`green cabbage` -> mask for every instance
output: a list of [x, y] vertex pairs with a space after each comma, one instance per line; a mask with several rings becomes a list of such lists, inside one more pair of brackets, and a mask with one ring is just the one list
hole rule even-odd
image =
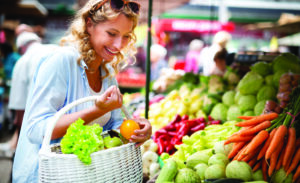
[[216, 164], [223, 165], [221, 166], [227, 167], [225, 166], [229, 163], [229, 159], [228, 158], [225, 154], [221, 153], [217, 153], [215, 154], [209, 158], [208, 163], [209, 166]]
[[274, 85], [277, 89], [279, 86], [279, 82], [280, 78], [283, 74], [287, 73], [287, 72], [283, 70], [280, 70], [276, 72], [273, 76], [273, 87]]
[[224, 145], [224, 142], [226, 141], [218, 141], [220, 142], [216, 142], [213, 149], [214, 149], [214, 153], [217, 153], [215, 154], [220, 153], [225, 154], [227, 156], [230, 152], [232, 149], [233, 143], [228, 144]]
[[236, 72], [231, 69], [227, 69], [227, 70], [224, 75], [224, 79], [226, 80], [229, 85], [235, 85], [240, 81], [240, 77], [239, 76]]
[[249, 110], [253, 110], [257, 102], [256, 97], [253, 95], [244, 95], [242, 96], [241, 96], [238, 102], [238, 105], [241, 111], [243, 112]]
[[219, 93], [224, 92], [225, 88], [225, 85], [224, 85], [222, 77], [213, 75], [211, 76], [210, 77], [208, 87], [208, 93], [215, 94]]
[[265, 83], [268, 85], [273, 86], [273, 76], [275, 75], [271, 74], [273, 75], [269, 75], [265, 77]]
[[175, 183], [181, 183], [185, 182], [192, 183], [197, 183], [201, 182], [201, 180], [199, 176], [196, 172], [191, 169], [187, 168], [182, 168], [184, 169], [180, 169], [177, 174], [175, 179]]
[[263, 173], [261, 169], [258, 170], [254, 172], [253, 173], [253, 180], [256, 181], [263, 181], [264, 180], [263, 175]]
[[205, 174], [205, 178], [208, 179], [216, 179], [225, 178], [225, 167], [223, 165], [215, 164], [210, 166], [206, 169]]
[[255, 116], [255, 115], [254, 111], [247, 111], [243, 113], [243, 116]]
[[220, 104], [216, 104], [213, 108], [211, 114], [210, 114], [213, 119], [218, 120], [226, 121], [227, 117], [227, 114], [228, 108], [225, 104], [221, 103], [218, 103]]
[[272, 182], [277, 183], [281, 183], [285, 180], [287, 176], [285, 171], [284, 168], [280, 168], [279, 170], [275, 172], [275, 175], [273, 172], [272, 181]]
[[281, 71], [289, 72], [290, 71], [294, 73], [300, 73], [300, 59], [295, 55], [291, 53], [284, 53], [276, 57], [273, 61], [273, 72], [275, 73]]
[[235, 95], [234, 100], [235, 104], [238, 104], [239, 98], [242, 96], [240, 92], [238, 90]]
[[253, 177], [252, 169], [246, 162], [242, 161], [241, 161], [234, 160], [227, 165], [226, 170], [226, 177], [228, 178], [232, 178], [241, 179], [245, 181], [249, 181], [253, 179]]
[[283, 183], [293, 183], [293, 175], [291, 172], [286, 178]]
[[257, 101], [266, 100], [274, 100], [276, 99], [276, 95], [277, 93], [276, 89], [271, 86], [267, 85], [265, 86], [263, 86], [258, 92], [257, 97]]
[[269, 64], [265, 62], [261, 61], [262, 62], [258, 62], [254, 64], [251, 68], [252, 71], [256, 72], [262, 76], [264, 77], [272, 73], [272, 66]]
[[197, 174], [198, 174], [202, 181], [203, 180], [205, 179], [205, 172], [208, 167], [208, 165], [204, 163], [200, 163], [198, 164], [193, 168], [195, 169]]
[[227, 120], [229, 121], [233, 120], [238, 121], [240, 121], [239, 118], [236, 117], [243, 115], [242, 114], [239, 107], [237, 105], [233, 105], [231, 106], [230, 106], [227, 112]]
[[206, 115], [210, 114], [211, 111], [214, 105], [218, 103], [218, 100], [213, 97], [206, 95], [205, 94], [202, 98], [203, 102], [202, 106], [203, 105], [202, 109], [204, 113], [205, 111], [205, 114], [208, 114]]
[[257, 73], [252, 71], [250, 71], [245, 75], [239, 83], [237, 87], [241, 94], [243, 95], [256, 94], [258, 92], [262, 85], [264, 81], [263, 77]]
[[254, 108], [254, 112], [255, 116], [261, 115], [263, 112], [265, 107], [266, 101], [267, 100], [263, 100], [261, 101], [260, 101], [256, 104]]
[[225, 105], [229, 106], [234, 104], [235, 92], [236, 91], [227, 91], [227, 93], [226, 91], [222, 97], [222, 101]]

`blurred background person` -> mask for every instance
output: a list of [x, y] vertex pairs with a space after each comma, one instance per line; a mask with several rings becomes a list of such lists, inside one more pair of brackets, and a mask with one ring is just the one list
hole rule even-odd
[[200, 59], [203, 63], [203, 75], [207, 75], [205, 76], [211, 75], [216, 67], [214, 59], [215, 54], [219, 51], [223, 49], [227, 50], [226, 49], [226, 46], [229, 41], [231, 40], [231, 35], [227, 32], [223, 31], [219, 31], [214, 37], [211, 45], [212, 46], [206, 47], [202, 50], [200, 55]]
[[204, 44], [203, 41], [202, 41], [198, 39], [195, 39], [191, 41], [189, 45], [189, 50], [186, 55], [185, 62], [185, 66], [184, 68], [185, 72], [192, 72], [196, 74], [200, 71], [198, 70], [202, 70], [202, 64], [200, 58], [200, 52], [203, 47]]
[[4, 68], [5, 78], [5, 80], [10, 81], [12, 76], [13, 69], [16, 63], [20, 57], [20, 55], [16, 52], [13, 50], [13, 46], [10, 43], [6, 42], [1, 44], [0, 45], [1, 54], [2, 60], [2, 64]]
[[135, 65], [139, 68], [142, 73], [145, 73], [146, 71], [146, 52], [143, 46], [139, 46], [138, 48], [137, 46], [136, 62]]
[[215, 54], [214, 59], [215, 65], [214, 63], [214, 68], [212, 70], [211, 75], [215, 75], [222, 76], [225, 74], [226, 70], [226, 62], [227, 54], [228, 54], [226, 49], [224, 48], [223, 48]]
[[41, 38], [34, 33], [24, 31], [18, 35], [16, 42], [18, 50], [23, 54], [16, 64], [12, 76], [11, 87], [9, 95], [9, 99], [8, 108], [13, 111], [14, 115], [13, 120], [13, 124], [15, 128], [15, 131], [11, 139], [7, 142], [0, 145], [0, 150], [6, 151], [6, 155], [8, 156], [12, 155], [15, 150], [17, 146], [18, 138], [20, 130], [22, 125], [23, 117], [25, 110], [26, 102], [28, 93], [31, 86], [31, 80], [35, 72], [36, 67], [43, 56], [55, 49], [55, 45], [45, 45], [41, 44]]
[[34, 29], [30, 26], [26, 24], [20, 24], [15, 30], [15, 35], [18, 36], [22, 33], [25, 32], [34, 32]]
[[168, 62], [166, 61], [167, 49], [164, 47], [158, 44], [153, 44], [150, 49], [150, 53], [151, 67], [151, 81], [156, 80], [158, 79], [160, 74], [160, 70], [163, 68], [167, 68], [168, 66]]

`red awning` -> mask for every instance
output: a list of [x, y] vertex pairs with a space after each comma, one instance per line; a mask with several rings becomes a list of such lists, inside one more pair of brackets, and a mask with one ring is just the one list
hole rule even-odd
[[230, 22], [226, 23], [222, 23], [218, 21], [200, 20], [196, 20], [176, 19], [161, 19], [154, 23], [156, 34], [158, 34], [162, 32], [185, 32], [206, 33], [215, 33], [219, 31], [226, 31], [231, 32], [233, 31], [235, 26], [234, 23]]

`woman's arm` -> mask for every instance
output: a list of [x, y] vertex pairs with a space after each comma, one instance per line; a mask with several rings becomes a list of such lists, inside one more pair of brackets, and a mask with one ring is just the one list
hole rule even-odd
[[[52, 122], [54, 115], [62, 108], [75, 99], [70, 99], [70, 93], [73, 91], [68, 91], [70, 83], [75, 81], [68, 81], [76, 78], [71, 74], [71, 69], [75, 69], [69, 63], [73, 61], [76, 65], [76, 58], [74, 61], [74, 56], [66, 54], [66, 50], [63, 54], [59, 53], [51, 56], [42, 62], [39, 67], [33, 81], [33, 87], [30, 92], [25, 112], [24, 121], [26, 125], [27, 136], [32, 143], [41, 143], [46, 130], [47, 124]], [[103, 98], [97, 103], [99, 104], [103, 103], [109, 107], [103, 108], [95, 105], [89, 108], [70, 114], [65, 114], [57, 123], [54, 129], [52, 139], [55, 139], [63, 136], [70, 124], [77, 120], [80, 116], [87, 123], [99, 117], [112, 109], [111, 104], [116, 105], [110, 102], [109, 104], [102, 101], [107, 98]]]

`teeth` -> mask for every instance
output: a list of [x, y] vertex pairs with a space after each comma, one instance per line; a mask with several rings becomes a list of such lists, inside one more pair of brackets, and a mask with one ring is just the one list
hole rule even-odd
[[114, 54], [117, 54], [119, 52], [117, 51], [113, 51], [107, 48], [108, 51]]

